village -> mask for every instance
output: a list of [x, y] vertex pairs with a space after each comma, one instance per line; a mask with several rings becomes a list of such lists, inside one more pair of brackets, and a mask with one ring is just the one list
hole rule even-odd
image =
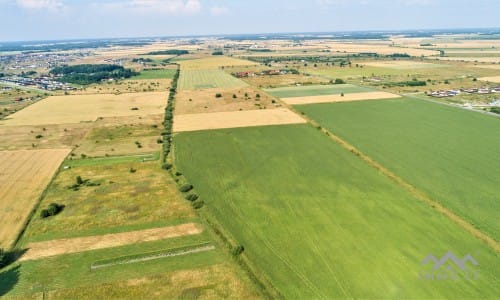
[[24, 77], [14, 76], [16, 77], [4, 77], [0, 78], [0, 82], [9, 86], [31, 87], [50, 91], [63, 90], [65, 91], [77, 89], [69, 84], [60, 82], [55, 80], [49, 76], [43, 76], [34, 78]]
[[455, 89], [449, 90], [429, 91], [425, 93], [429, 96], [430, 96], [438, 98], [451, 97], [453, 97], [459, 95], [463, 93], [470, 94], [483, 94], [500, 93], [500, 86], [498, 87], [491, 88], [487, 87], [479, 88]]

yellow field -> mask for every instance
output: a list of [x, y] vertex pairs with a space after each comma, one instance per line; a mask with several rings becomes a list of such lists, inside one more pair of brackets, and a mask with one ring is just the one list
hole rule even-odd
[[396, 60], [392, 61], [369, 62], [367, 62], [362, 64], [375, 67], [380, 67], [396, 69], [411, 69], [430, 68], [441, 67], [442, 65], [437, 64], [420, 62], [403, 60]]
[[476, 65], [473, 67], [480, 68], [489, 69], [500, 70], [500, 64], [495, 64], [497, 65]]
[[500, 63], [500, 57], [435, 57], [435, 59], [449, 61], [458, 61], [475, 62], [494, 63]]
[[179, 61], [180, 67], [181, 65], [181, 70], [204, 70], [217, 69], [221, 67], [247, 66], [257, 65], [257, 63], [245, 60], [232, 58], [224, 56], [216, 56], [218, 57], [213, 57], [198, 59], [191, 60]]
[[478, 78], [479, 80], [484, 81], [492, 82], [496, 83], [500, 83], [500, 76], [492, 76], [490, 77], [486, 77]]
[[206, 130], [229, 128], [247, 127], [258, 126], [306, 123], [306, 120], [289, 110], [284, 108], [279, 109], [244, 111], [230, 112], [208, 113], [199, 114], [179, 115], [174, 118], [174, 132], [180, 132]]
[[[85, 122], [92, 122], [101, 117], [128, 116], [143, 116], [162, 113], [166, 104], [168, 93], [155, 92], [153, 93], [136, 93], [115, 95], [111, 94], [93, 95], [52, 96], [36, 103], [10, 116], [6, 119], [0, 121], [0, 125], [5, 125], [9, 126], [20, 125], [67, 124]], [[138, 110], [132, 110], [132, 108], [138, 108]]]
[[12, 246], [19, 232], [26, 223], [32, 209], [65, 157], [70, 153], [69, 149], [35, 150], [6, 151], [0, 152], [0, 196], [0, 203], [3, 207], [0, 211], [0, 218], [1, 222], [0, 231], [0, 247], [6, 248]]
[[364, 92], [360, 93], [355, 93], [345, 94], [344, 96], [338, 95], [333, 95], [311, 96], [302, 97], [282, 98], [281, 100], [290, 105], [296, 105], [309, 104], [320, 103], [345, 102], [367, 100], [387, 99], [394, 98], [400, 98], [401, 96], [395, 94], [384, 92]]

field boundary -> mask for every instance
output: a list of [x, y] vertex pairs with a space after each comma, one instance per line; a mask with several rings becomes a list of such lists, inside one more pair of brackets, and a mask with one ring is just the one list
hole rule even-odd
[[214, 250], [217, 248], [209, 242], [206, 242], [197, 244], [185, 246], [169, 249], [145, 253], [129, 255], [96, 261], [90, 265], [90, 271], [97, 269], [118, 265], [129, 264], [165, 258], [178, 256], [182, 256], [190, 254]]

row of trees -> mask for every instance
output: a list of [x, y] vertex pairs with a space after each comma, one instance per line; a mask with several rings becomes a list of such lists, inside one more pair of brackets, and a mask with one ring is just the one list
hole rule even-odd
[[176, 73], [173, 78], [168, 100], [167, 106], [165, 110], [164, 125], [165, 130], [162, 134], [163, 138], [163, 161], [165, 164], [166, 159], [170, 152], [171, 148], [172, 137], [173, 121], [173, 116], [174, 102], [175, 96], [177, 89], [178, 81], [180, 73], [180, 69], [178, 68]]
[[179, 56], [180, 55], [189, 54], [189, 51], [185, 50], [171, 49], [169, 50], [167, 50], [155, 51], [147, 53], [146, 55], [175, 55]]

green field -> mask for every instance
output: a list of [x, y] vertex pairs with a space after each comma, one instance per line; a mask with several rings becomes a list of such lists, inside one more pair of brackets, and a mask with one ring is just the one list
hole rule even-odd
[[[237, 241], [245, 247], [245, 255], [251, 260], [286, 298], [294, 299], [329, 298], [495, 298], [500, 292], [497, 282], [499, 266], [498, 255], [448, 219], [414, 197], [351, 153], [330, 140], [320, 131], [308, 125], [292, 125], [234, 129], [177, 134], [174, 141], [177, 166], [191, 182], [207, 204], [203, 209], [212, 212]], [[422, 270], [421, 261], [430, 253], [440, 257], [451, 250], [461, 257], [472, 252], [480, 262], [481, 279], [472, 282], [432, 281], [420, 279], [419, 274]]]
[[246, 83], [220, 70], [182, 70], [179, 81], [179, 88], [182, 90], [204, 89], [217, 88], [233, 88], [244, 87], [248, 85]]
[[440, 202], [498, 241], [500, 237], [500, 204], [498, 197], [500, 178], [500, 157], [498, 151], [500, 147], [500, 119], [478, 113], [419, 100], [405, 99], [300, 106], [298, 109], [362, 151], [435, 200]]
[[350, 84], [340, 84], [336, 85], [318, 85], [308, 86], [292, 87], [288, 87], [269, 89], [265, 89], [266, 92], [274, 96], [279, 98], [300, 97], [311, 96], [328, 95], [344, 93], [343, 94], [364, 92], [373, 91], [373, 89], [358, 86]]
[[162, 79], [172, 79], [177, 71], [174, 69], [161, 69], [159, 70], [145, 70], [141, 71], [139, 75], [132, 77], [131, 80], [135, 79], [136, 80], [141, 80]]

